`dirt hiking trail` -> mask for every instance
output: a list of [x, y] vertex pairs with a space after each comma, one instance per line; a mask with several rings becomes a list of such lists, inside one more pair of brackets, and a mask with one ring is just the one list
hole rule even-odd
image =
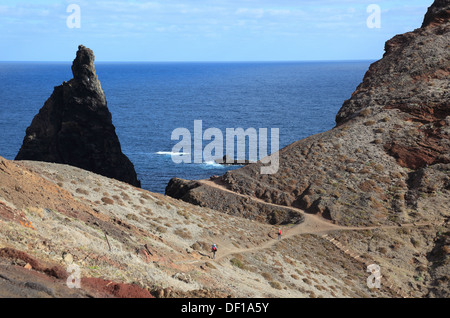
[[[237, 248], [229, 243], [218, 240], [218, 251], [214, 260], [219, 261], [222, 259], [234, 254], [249, 253], [258, 251], [270, 248], [284, 239], [290, 238], [297, 235], [306, 234], [317, 234], [333, 243], [337, 247], [353, 257], [358, 258], [359, 256], [352, 253], [344, 246], [338, 242], [328, 237], [329, 233], [337, 231], [359, 231], [381, 229], [395, 229], [407, 227], [413, 227], [435, 225], [437, 223], [431, 222], [379, 226], [359, 227], [347, 227], [334, 224], [320, 216], [309, 214], [302, 210], [294, 207], [284, 206], [266, 202], [260, 199], [234, 192], [219, 184], [210, 180], [198, 180], [204, 185], [213, 187], [219, 190], [250, 199], [256, 202], [285, 209], [290, 209], [304, 216], [304, 221], [299, 224], [284, 226], [274, 226], [273, 232], [267, 234], [272, 239], [260, 245], [249, 248]], [[277, 232], [278, 228], [282, 228], [282, 235], [281, 239], [277, 239]], [[180, 263], [191, 264], [199, 262], [203, 262], [203, 260], [193, 260]], [[212, 259], [212, 251], [209, 255], [203, 255], [208, 256]]]

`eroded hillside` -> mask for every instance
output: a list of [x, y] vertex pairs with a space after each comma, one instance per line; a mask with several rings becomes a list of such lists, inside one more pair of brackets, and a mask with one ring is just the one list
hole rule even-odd
[[[366, 284], [366, 262], [373, 260], [352, 253], [341, 246], [336, 246], [327, 233], [345, 231], [319, 218], [306, 216], [302, 223], [282, 226], [283, 236], [279, 241], [276, 235], [278, 227], [200, 207], [134, 187], [124, 183], [69, 166], [37, 162], [12, 162], [2, 159], [0, 165], [0, 257], [1, 261], [0, 292], [3, 296], [74, 297], [227, 297], [358, 297], [399, 296], [398, 291], [387, 287], [370, 291]], [[81, 289], [66, 288], [69, 264], [77, 264], [81, 270]], [[219, 250], [214, 260], [209, 250], [212, 243], [218, 244]]]

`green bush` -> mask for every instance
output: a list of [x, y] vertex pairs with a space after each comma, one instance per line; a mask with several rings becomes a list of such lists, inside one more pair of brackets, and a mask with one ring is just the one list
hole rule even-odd
[[237, 267], [244, 270], [245, 266], [242, 261], [236, 258], [231, 259], [230, 261], [232, 265]]

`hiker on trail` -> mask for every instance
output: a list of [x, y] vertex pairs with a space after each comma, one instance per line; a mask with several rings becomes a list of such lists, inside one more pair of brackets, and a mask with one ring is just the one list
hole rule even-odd
[[282, 231], [281, 233], [281, 228], [279, 228], [278, 233], [278, 239], [281, 239]]
[[213, 259], [215, 259], [215, 255], [217, 251], [217, 246], [218, 245], [214, 244], [212, 246]]

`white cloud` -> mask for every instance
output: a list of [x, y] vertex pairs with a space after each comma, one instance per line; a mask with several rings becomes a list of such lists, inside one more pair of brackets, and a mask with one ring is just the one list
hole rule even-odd
[[238, 8], [235, 12], [236, 15], [244, 16], [252, 18], [261, 18], [264, 16], [264, 12], [265, 10], [261, 8], [251, 9], [253, 8]]

